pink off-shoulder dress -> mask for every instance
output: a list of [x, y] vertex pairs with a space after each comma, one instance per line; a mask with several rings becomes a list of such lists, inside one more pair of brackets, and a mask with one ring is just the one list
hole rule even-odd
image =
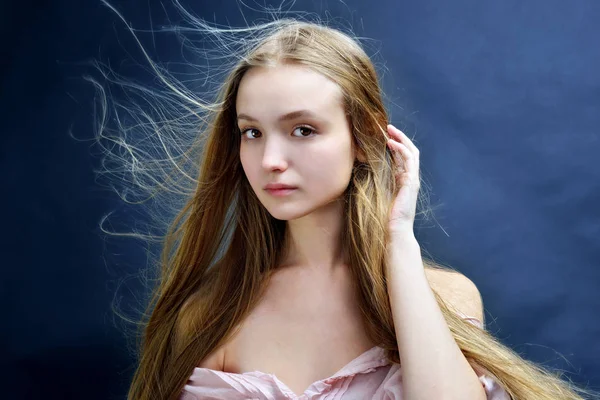
[[[375, 346], [348, 363], [332, 376], [312, 383], [301, 395], [297, 395], [273, 374], [257, 371], [241, 373], [224, 372], [195, 367], [181, 394], [180, 400], [312, 400], [402, 400], [402, 372], [399, 364], [391, 363], [386, 359], [384, 349]], [[486, 393], [488, 400], [511, 400], [511, 398], [498, 382], [481, 367], [472, 364]], [[482, 324], [477, 319], [464, 316], [466, 320], [482, 328]]]

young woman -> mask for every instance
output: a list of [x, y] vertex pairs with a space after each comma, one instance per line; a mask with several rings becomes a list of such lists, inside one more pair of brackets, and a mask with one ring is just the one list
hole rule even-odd
[[[482, 300], [476, 287], [466, 276], [426, 260], [412, 231], [420, 193], [419, 151], [405, 133], [389, 124], [375, 68], [357, 41], [347, 34], [320, 24], [283, 19], [251, 29], [239, 61], [227, 74], [215, 103], [205, 104], [152, 64], [156, 73], [170, 91], [157, 99], [170, 104], [159, 110], [184, 110], [186, 121], [161, 114], [163, 120], [144, 124], [164, 144], [170, 136], [177, 147], [192, 125], [196, 136], [189, 148], [178, 149], [189, 159], [200, 150], [199, 171], [192, 177], [171, 153], [167, 159], [174, 167], [170, 179], [179, 185], [181, 176], [193, 182], [194, 190], [173, 222], [164, 243], [161, 276], [148, 307], [138, 365], [129, 393], [129, 399], [472, 399], [505, 399], [532, 400], [581, 399], [583, 391], [514, 353], [485, 330]], [[210, 30], [196, 19], [198, 29]]]

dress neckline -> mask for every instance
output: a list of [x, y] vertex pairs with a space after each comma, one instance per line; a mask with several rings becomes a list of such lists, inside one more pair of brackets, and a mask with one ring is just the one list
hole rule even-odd
[[195, 367], [191, 378], [198, 374], [209, 373], [214, 373], [218, 375], [231, 376], [251, 376], [261, 378], [267, 377], [277, 384], [281, 391], [294, 398], [299, 398], [314, 388], [321, 392], [326, 386], [330, 386], [336, 380], [353, 375], [370, 372], [376, 368], [390, 364], [385, 355], [385, 350], [378, 346], [374, 346], [353, 359], [331, 376], [316, 381], [310, 384], [301, 394], [297, 394], [289, 388], [289, 386], [283, 382], [274, 374], [263, 372], [258, 370], [239, 373], [214, 370], [209, 368], [201, 367]]

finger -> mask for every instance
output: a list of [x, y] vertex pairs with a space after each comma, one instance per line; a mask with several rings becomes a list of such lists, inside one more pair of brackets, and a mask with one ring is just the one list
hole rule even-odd
[[406, 145], [403, 144], [392, 139], [388, 139], [388, 144], [395, 155], [397, 161], [399, 165], [403, 165], [404, 171], [411, 173], [415, 170], [415, 159], [413, 155]]
[[391, 135], [399, 140], [395, 143], [400, 143], [409, 148], [413, 161], [414, 166], [413, 171], [419, 171], [420, 167], [420, 162], [419, 157], [420, 159], [419, 151], [409, 138], [401, 131], [395, 128], [392, 124], [388, 125]]
[[413, 142], [403, 131], [396, 129], [399, 138], [401, 142], [405, 144], [411, 151], [413, 154], [418, 155], [419, 154], [419, 150]]
[[388, 127], [388, 131], [396, 138], [401, 142], [405, 144], [413, 153], [418, 154], [419, 150], [405, 133], [397, 128], [391, 124], [389, 124]]
[[388, 142], [391, 148], [396, 155], [398, 165], [402, 165], [404, 171], [397, 171], [400, 173], [405, 172], [415, 180], [419, 180], [420, 168], [419, 158], [414, 156], [410, 151], [404, 144], [397, 142], [390, 138]]

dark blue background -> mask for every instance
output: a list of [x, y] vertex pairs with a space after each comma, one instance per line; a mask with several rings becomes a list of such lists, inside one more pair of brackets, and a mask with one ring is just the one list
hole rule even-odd
[[[600, 23], [600, 1], [462, 1], [448, 2], [346, 1], [347, 7], [338, 2], [297, 1], [292, 9], [331, 14], [353, 24], [356, 35], [374, 39], [379, 68], [385, 63], [384, 88], [390, 99], [391, 121], [413, 137], [421, 151], [423, 176], [432, 186], [436, 220], [417, 226], [419, 242], [439, 260], [455, 267], [476, 282], [484, 299], [488, 329], [527, 358], [565, 371], [575, 382], [600, 389], [600, 294]], [[102, 214], [122, 207], [116, 195], [97, 185], [94, 173], [98, 160], [89, 144], [71, 138], [70, 129], [78, 137], [91, 136], [93, 89], [80, 78], [93, 71], [83, 63], [95, 58], [110, 62], [113, 69], [144, 80], [127, 61], [140, 55], [121, 21], [98, 1], [18, 1], [0, 3], [0, 46], [1, 188], [5, 227], [2, 231], [3, 278], [0, 282], [0, 298], [7, 311], [1, 331], [3, 398], [58, 398], [123, 399], [133, 368], [121, 324], [111, 309], [117, 281], [146, 265], [141, 243], [106, 238], [97, 227]], [[113, 1], [135, 28], [148, 29], [168, 22], [159, 1]], [[208, 20], [239, 26], [244, 22], [234, 0], [221, 2], [195, 1], [189, 8]], [[141, 35], [152, 54], [164, 61], [179, 61], [176, 41], [166, 36]], [[125, 303], [132, 298], [121, 288], [117, 296]], [[251, 21], [255, 13], [244, 9], [244, 15]], [[134, 280], [128, 284], [132, 291], [139, 287]], [[120, 219], [127, 228], [130, 217]]]

